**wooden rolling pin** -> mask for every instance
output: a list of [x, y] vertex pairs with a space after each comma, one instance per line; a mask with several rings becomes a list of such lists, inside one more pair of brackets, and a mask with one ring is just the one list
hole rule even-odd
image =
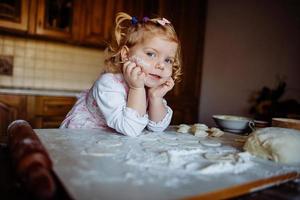
[[54, 177], [52, 173], [52, 163], [50, 158], [47, 152], [43, 146], [41, 142], [32, 128], [29, 123], [23, 120], [16, 120], [9, 125], [8, 130], [8, 142], [11, 156], [13, 164], [16, 173], [21, 182], [30, 193], [38, 199], [52, 199], [55, 197], [56, 189], [56, 185]]

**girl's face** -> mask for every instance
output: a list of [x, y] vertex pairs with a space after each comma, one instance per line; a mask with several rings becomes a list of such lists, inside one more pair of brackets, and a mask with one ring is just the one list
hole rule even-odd
[[177, 48], [177, 43], [171, 41], [161, 37], [153, 37], [145, 40], [144, 42], [137, 44], [130, 49], [128, 54], [131, 61], [136, 63], [137, 65], [141, 67], [143, 71], [146, 75], [145, 80], [145, 85], [148, 87], [156, 87], [162, 83], [162, 79], [167, 80], [172, 74], [172, 69], [175, 59], [176, 52]]

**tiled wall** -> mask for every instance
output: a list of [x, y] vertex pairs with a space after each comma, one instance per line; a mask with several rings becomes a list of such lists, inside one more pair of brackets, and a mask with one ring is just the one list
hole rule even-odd
[[0, 87], [32, 88], [35, 89], [48, 89], [71, 90], [80, 90], [89, 88], [97, 77], [103, 68], [103, 51], [99, 50], [80, 47], [65, 44], [13, 37], [0, 35], [0, 55], [10, 55], [14, 56], [13, 76], [0, 75]]

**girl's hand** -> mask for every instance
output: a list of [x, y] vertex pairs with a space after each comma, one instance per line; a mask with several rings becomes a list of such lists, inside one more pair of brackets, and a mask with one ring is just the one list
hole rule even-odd
[[145, 74], [142, 70], [141, 67], [137, 66], [136, 63], [130, 61], [126, 61], [123, 66], [123, 74], [126, 81], [130, 88], [133, 89], [144, 88], [144, 84]]
[[175, 84], [173, 79], [170, 77], [160, 85], [158, 87], [154, 88], [150, 88], [148, 91], [148, 96], [150, 99], [163, 98], [166, 94], [169, 91], [173, 88]]

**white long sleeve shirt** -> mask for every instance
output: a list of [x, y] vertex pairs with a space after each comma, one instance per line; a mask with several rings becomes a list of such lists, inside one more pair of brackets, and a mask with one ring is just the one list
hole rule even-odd
[[113, 129], [114, 130], [125, 135], [132, 136], [139, 136], [145, 128], [151, 131], [162, 131], [166, 129], [170, 123], [173, 112], [164, 99], [164, 102], [167, 112], [164, 118], [159, 122], [155, 122], [150, 120], [147, 113], [141, 117], [137, 111], [126, 106], [127, 104], [128, 87], [124, 79], [122, 74], [117, 74], [107, 73], [100, 76], [89, 91], [83, 92], [74, 106], [68, 114], [66, 118], [61, 124], [61, 128], [99, 128], [109, 130]]

